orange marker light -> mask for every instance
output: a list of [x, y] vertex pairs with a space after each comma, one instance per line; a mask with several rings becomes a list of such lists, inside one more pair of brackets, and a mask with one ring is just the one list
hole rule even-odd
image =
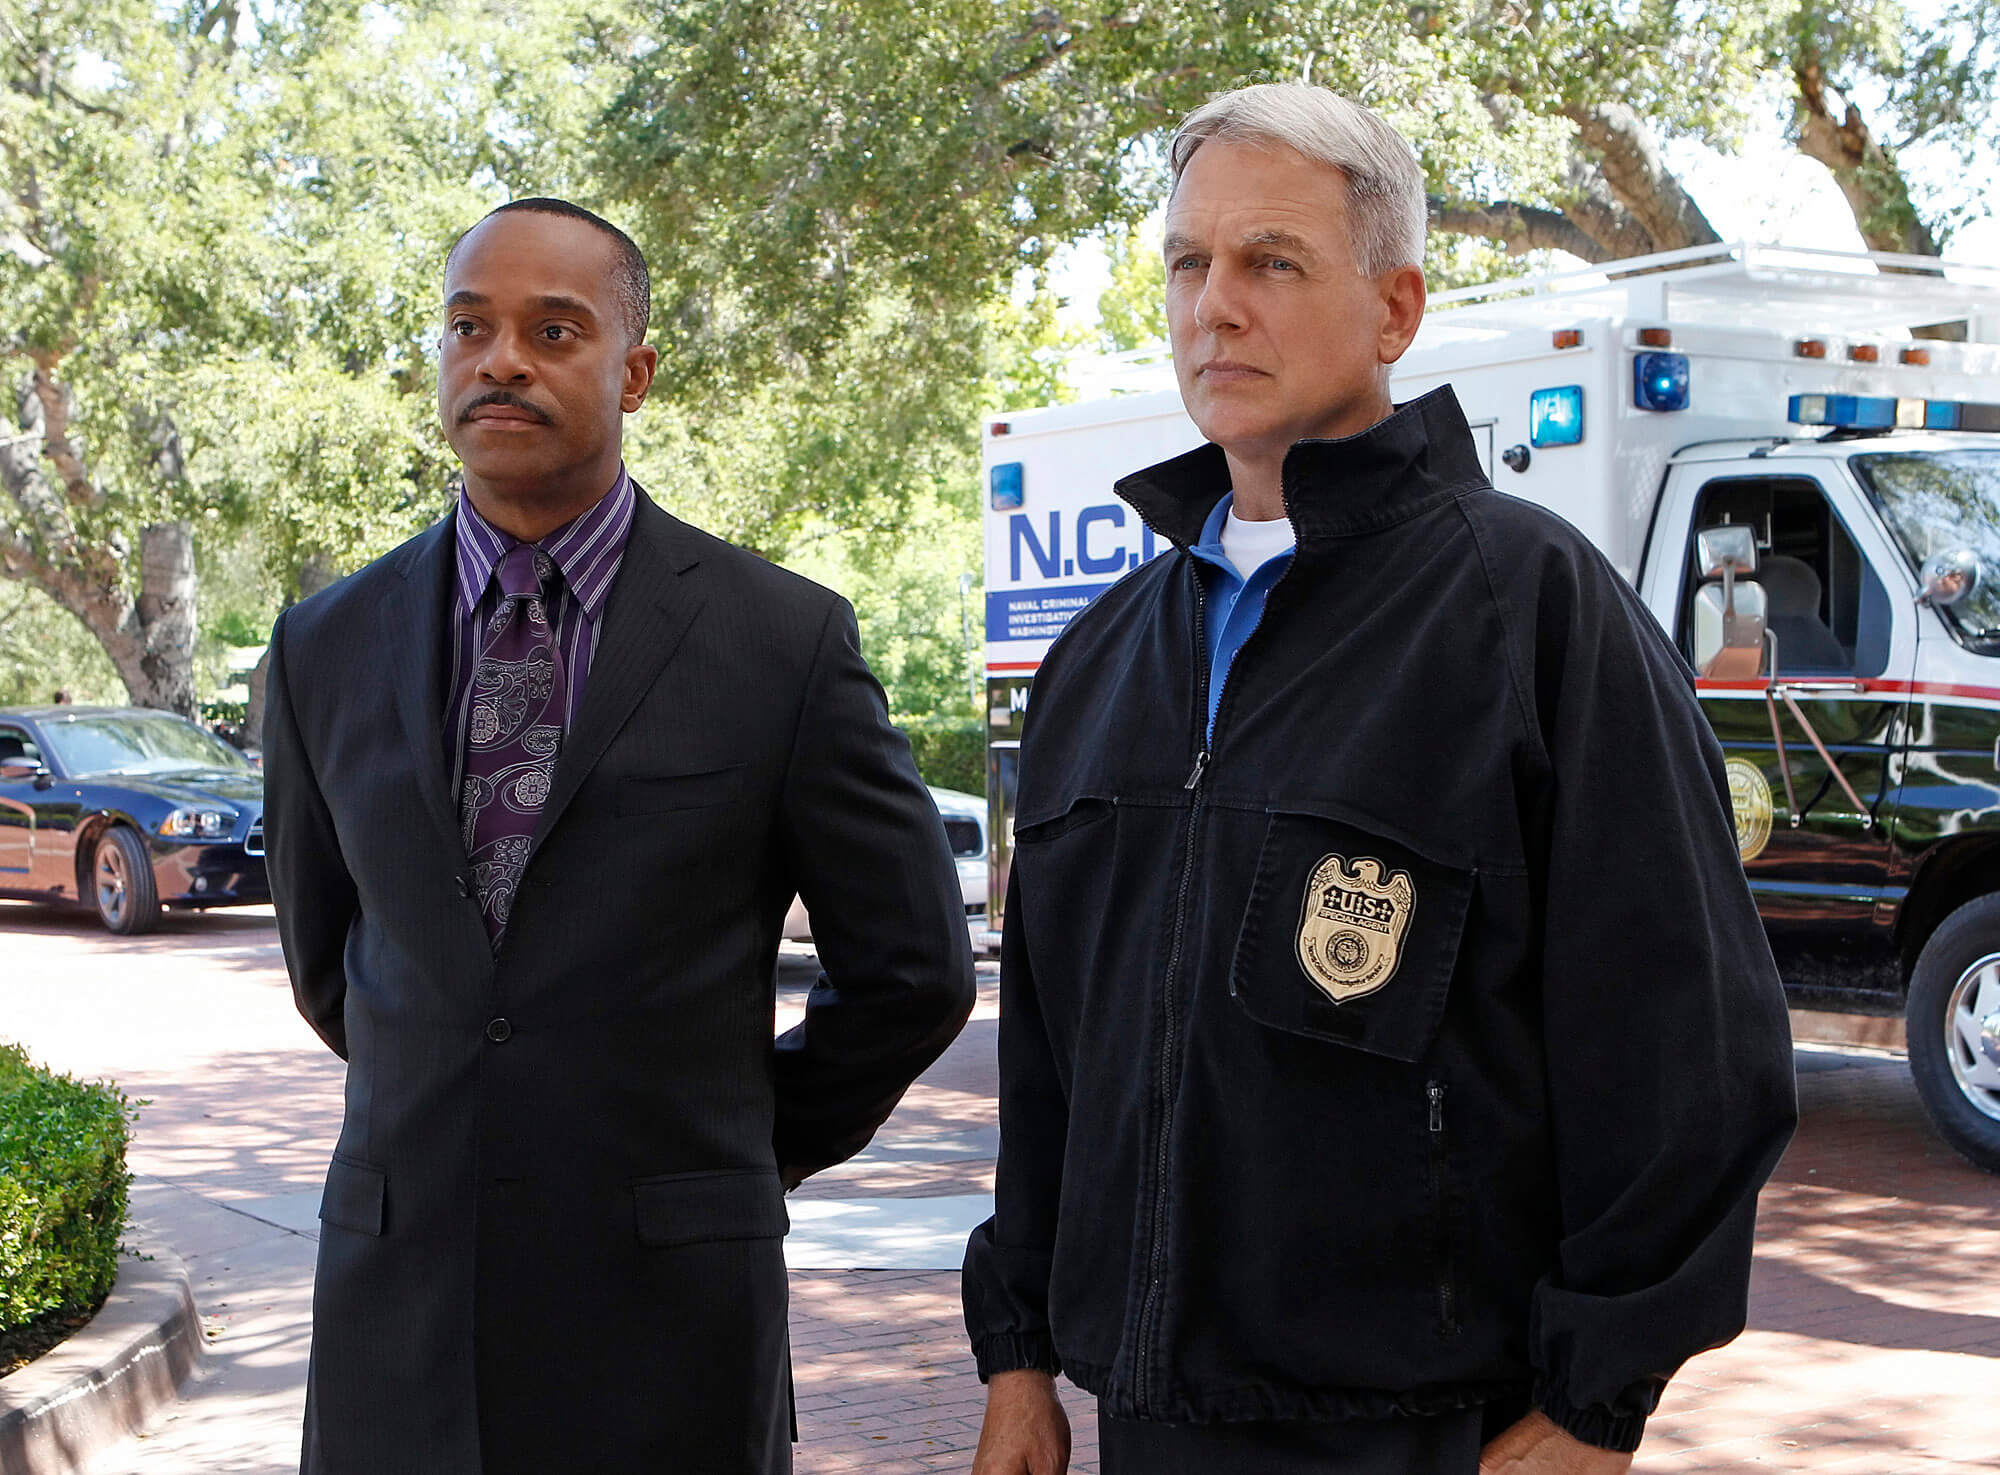
[[1557, 349], [1568, 349], [1582, 346], [1583, 336], [1580, 329], [1571, 328], [1555, 330], [1552, 335], [1553, 346]]
[[1906, 365], [1917, 366], [1928, 366], [1931, 361], [1931, 353], [1927, 348], [1906, 347], [1901, 350], [1899, 356], [1900, 362]]
[[1822, 340], [1806, 339], [1795, 342], [1795, 355], [1801, 358], [1812, 359], [1824, 359], [1827, 354], [1827, 344]]
[[1672, 335], [1670, 329], [1657, 327], [1639, 329], [1637, 336], [1640, 345], [1651, 348], [1668, 348], [1672, 346]]
[[1879, 361], [1880, 352], [1878, 346], [1873, 344], [1851, 344], [1848, 349], [1848, 356], [1851, 361], [1865, 363], [1875, 363]]

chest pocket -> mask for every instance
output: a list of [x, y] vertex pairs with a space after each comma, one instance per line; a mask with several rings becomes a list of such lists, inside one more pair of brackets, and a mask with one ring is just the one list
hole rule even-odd
[[1476, 872], [1439, 862], [1372, 831], [1320, 814], [1278, 810], [1269, 820], [1231, 969], [1230, 993], [1250, 1017], [1272, 1028], [1329, 1041], [1405, 1062], [1423, 1057], [1441, 1020]]
[[689, 773], [636, 775], [625, 778], [619, 789], [619, 807], [621, 814], [631, 816], [710, 807], [733, 803], [742, 784], [743, 765], [737, 764]]

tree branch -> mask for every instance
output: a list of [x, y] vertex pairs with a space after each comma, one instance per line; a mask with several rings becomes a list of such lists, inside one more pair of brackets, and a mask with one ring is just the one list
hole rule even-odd
[[1133, 9], [1117, 10], [1101, 17], [1095, 22], [1086, 21], [1072, 24], [1057, 10], [1046, 7], [1030, 15], [1026, 30], [1004, 38], [1000, 50], [1027, 44], [1037, 37], [1051, 37], [1067, 32], [1063, 39], [1050, 41], [1043, 50], [1018, 67], [998, 74], [997, 82], [1004, 87], [1032, 77], [1062, 59], [1076, 43], [1096, 32], [1130, 29], [1140, 24], [1140, 15]]
[[[1838, 119], [1830, 92], [1838, 88], [1826, 78], [1817, 54], [1807, 53], [1794, 62], [1800, 151], [1827, 167], [1847, 202], [1866, 245], [1874, 251], [1938, 256], [1938, 243], [1916, 213], [1906, 181], [1892, 155], [1875, 138], [1856, 106], [1848, 102]], [[1937, 275], [1913, 268], [1883, 268], [1908, 274]]]
[[21, 422], [24, 429], [34, 430], [38, 419], [43, 443], [42, 452], [62, 479], [65, 494], [72, 505], [92, 508], [102, 502], [101, 492], [92, 484], [80, 455], [68, 434], [72, 405], [69, 390], [54, 377], [52, 359], [44, 353], [34, 357], [36, 366], [27, 386], [34, 403], [21, 405]]
[[1578, 154], [1572, 157], [1567, 173], [1568, 192], [1563, 204], [1563, 213], [1603, 249], [1606, 260], [1636, 257], [1661, 249], [1646, 228], [1619, 202], [1604, 179], [1601, 167]]
[[1647, 250], [1662, 251], [1719, 242], [1720, 236], [1665, 162], [1650, 128], [1639, 114], [1621, 102], [1590, 105], [1572, 104], [1561, 111], [1578, 126], [1580, 141], [1595, 155], [1602, 178], [1617, 203], [1648, 237]]
[[1481, 202], [1450, 199], [1434, 195], [1428, 198], [1429, 221], [1433, 229], [1484, 238], [1500, 243], [1512, 255], [1535, 249], [1563, 250], [1592, 263], [1613, 259], [1614, 255], [1565, 213], [1510, 201]]
[[121, 123], [125, 122], [125, 114], [120, 110], [108, 105], [91, 103], [77, 96], [61, 83], [51, 80], [50, 87], [52, 93], [84, 113], [107, 117]]

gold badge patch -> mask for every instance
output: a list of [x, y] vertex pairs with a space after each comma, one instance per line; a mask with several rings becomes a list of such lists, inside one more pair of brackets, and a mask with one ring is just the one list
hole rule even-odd
[[1772, 790], [1760, 767], [1741, 756], [1727, 759], [1725, 766], [1740, 858], [1746, 862], [1758, 857], [1770, 839], [1773, 817]]
[[1372, 858], [1358, 858], [1351, 865], [1339, 854], [1328, 854], [1317, 864], [1307, 884], [1298, 938], [1297, 956], [1306, 974], [1336, 1004], [1363, 997], [1385, 987], [1397, 970], [1400, 948], [1415, 908], [1414, 885], [1408, 872], [1394, 871], [1384, 880], [1382, 863]]

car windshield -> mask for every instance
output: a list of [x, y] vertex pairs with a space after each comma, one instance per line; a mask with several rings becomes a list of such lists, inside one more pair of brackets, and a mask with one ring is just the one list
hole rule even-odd
[[1918, 577], [1928, 559], [1941, 552], [1968, 549], [1977, 556], [1982, 576], [1970, 594], [1942, 611], [1965, 643], [1984, 654], [2000, 654], [2000, 449], [1937, 452], [1870, 453], [1852, 458], [1855, 469]]
[[47, 722], [43, 732], [65, 771], [72, 776], [114, 774], [133, 775], [200, 770], [242, 770], [254, 767], [239, 752], [187, 720], [164, 713], [158, 715], [81, 717]]

